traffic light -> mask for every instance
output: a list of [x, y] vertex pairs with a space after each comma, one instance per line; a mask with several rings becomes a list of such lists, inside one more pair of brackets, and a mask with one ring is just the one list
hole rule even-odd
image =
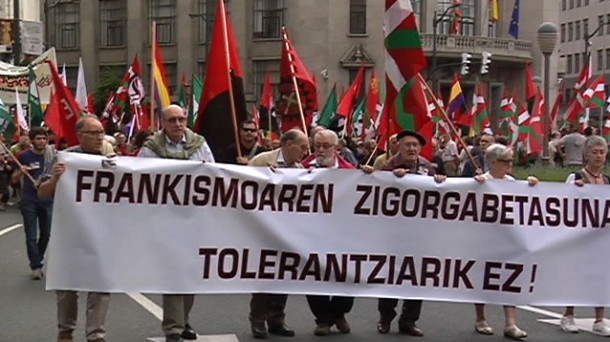
[[469, 73], [469, 66], [471, 62], [470, 59], [472, 56], [471, 54], [467, 53], [462, 53], [462, 60], [461, 75], [465, 75]]
[[482, 60], [480, 73], [483, 74], [485, 74], [489, 72], [489, 64], [491, 63], [491, 59], [489, 58], [493, 55], [489, 52], [484, 51], [483, 53], [482, 51]]
[[8, 20], [3, 20], [2, 23], [2, 45], [8, 46], [12, 46], [12, 22]]

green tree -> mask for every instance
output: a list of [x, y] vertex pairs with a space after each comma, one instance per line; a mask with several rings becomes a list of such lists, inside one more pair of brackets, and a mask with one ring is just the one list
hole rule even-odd
[[110, 66], [102, 69], [100, 80], [94, 90], [94, 94], [96, 103], [96, 113], [99, 117], [103, 113], [106, 102], [109, 96], [120, 86], [123, 76], [126, 71], [123, 67], [115, 66]]

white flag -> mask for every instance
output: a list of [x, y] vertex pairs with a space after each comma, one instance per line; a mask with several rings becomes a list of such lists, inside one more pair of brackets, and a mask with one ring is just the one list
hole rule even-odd
[[18, 92], [16, 88], [15, 90], [16, 100], [15, 99], [16, 109], [17, 121], [22, 130], [27, 131], [25, 132], [29, 131], [29, 128], [28, 121], [26, 120], [22, 105], [21, 104], [20, 97]]
[[75, 98], [76, 101], [80, 106], [83, 111], [88, 112], [88, 102], [86, 85], [84, 71], [83, 67], [82, 58], [79, 57], [79, 64], [77, 80], [77, 84]]
[[67, 83], [66, 68], [65, 63], [64, 63], [62, 68], [62, 72], [60, 76], [65, 86], [66, 85], [67, 87]]

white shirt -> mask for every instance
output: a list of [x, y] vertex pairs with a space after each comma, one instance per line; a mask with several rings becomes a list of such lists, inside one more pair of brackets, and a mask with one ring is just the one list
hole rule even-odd
[[515, 178], [507, 174], [502, 178], [496, 178], [492, 176], [490, 172], [487, 172], [482, 175], [486, 180], [497, 179], [499, 179], [511, 181], [515, 181]]

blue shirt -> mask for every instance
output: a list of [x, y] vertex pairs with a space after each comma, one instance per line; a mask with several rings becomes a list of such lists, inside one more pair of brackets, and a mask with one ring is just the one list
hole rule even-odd
[[[35, 154], [32, 150], [28, 150], [22, 153], [21, 153], [18, 159], [20, 163], [27, 167], [31, 169], [29, 173], [34, 179], [39, 180], [43, 174], [45, 163], [45, 158], [44, 154]], [[23, 179], [22, 198], [29, 201], [38, 201], [39, 199], [37, 194], [37, 190], [28, 176], [24, 176]], [[52, 199], [46, 199], [42, 202], [52, 202]]]

